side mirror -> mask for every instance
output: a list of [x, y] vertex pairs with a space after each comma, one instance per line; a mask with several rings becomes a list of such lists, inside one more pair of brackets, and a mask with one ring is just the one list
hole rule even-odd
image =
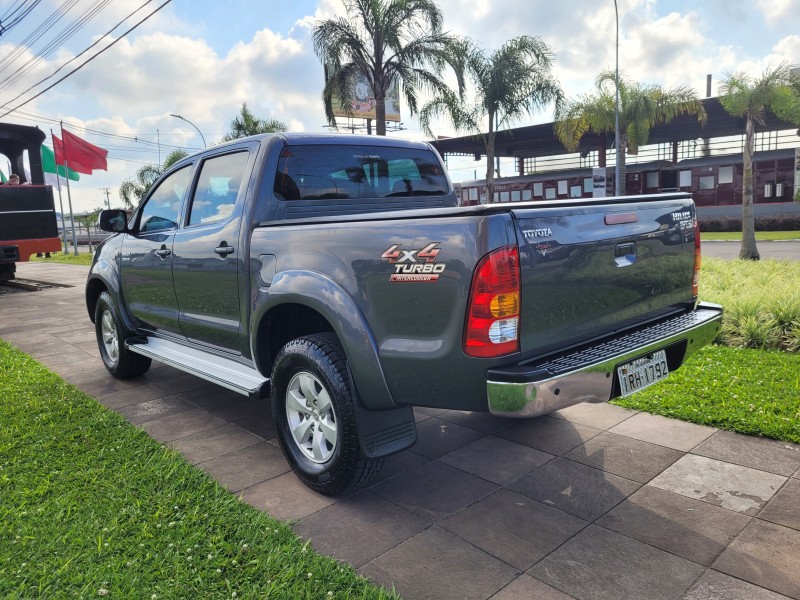
[[113, 233], [118, 233], [127, 231], [127, 219], [128, 217], [126, 211], [121, 209], [102, 210], [99, 216], [99, 225], [101, 230]]

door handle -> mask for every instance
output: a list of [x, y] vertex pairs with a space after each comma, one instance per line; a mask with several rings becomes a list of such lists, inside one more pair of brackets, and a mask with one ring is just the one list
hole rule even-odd
[[162, 258], [168, 258], [171, 254], [171, 250], [167, 249], [166, 246], [162, 246], [163, 247], [155, 251], [155, 254]]
[[235, 249], [233, 246], [228, 246], [226, 242], [223, 241], [218, 247], [214, 249], [214, 252], [223, 257], [234, 253]]

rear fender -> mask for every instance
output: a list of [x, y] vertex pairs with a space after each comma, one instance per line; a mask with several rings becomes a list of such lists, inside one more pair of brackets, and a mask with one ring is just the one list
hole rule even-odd
[[267, 351], [264, 344], [258, 343], [258, 325], [270, 309], [287, 303], [304, 305], [322, 315], [330, 324], [343, 346], [358, 394], [367, 410], [385, 410], [397, 407], [390, 394], [379, 359], [376, 345], [364, 316], [347, 291], [329, 277], [316, 272], [295, 270], [281, 272], [274, 276], [271, 282], [262, 282], [263, 287], [259, 289], [255, 303], [256, 308], [251, 323], [251, 350], [256, 364], [265, 364], [263, 353]]

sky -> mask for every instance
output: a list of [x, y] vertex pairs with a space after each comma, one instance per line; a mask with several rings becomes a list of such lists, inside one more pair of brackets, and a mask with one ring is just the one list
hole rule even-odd
[[[120, 207], [119, 185], [146, 164], [159, 164], [172, 149], [199, 150], [204, 144], [192, 125], [170, 115], [179, 114], [197, 127], [209, 145], [223, 138], [244, 101], [257, 117], [280, 119], [293, 131], [326, 131], [321, 95], [324, 73], [313, 49], [312, 32], [318, 21], [345, 14], [343, 0], [171, 0], [126, 37], [123, 33], [166, 1], [155, 0], [0, 0], [0, 86], [0, 121], [36, 125], [49, 134], [62, 120], [66, 129], [109, 151], [107, 171], [83, 177], [71, 187], [74, 210], [83, 211], [107, 205]], [[621, 75], [638, 82], [668, 86], [688, 85], [705, 97], [707, 73], [712, 75], [712, 96], [726, 73], [742, 71], [755, 75], [784, 61], [800, 65], [800, 0], [619, 0], [619, 63]], [[591, 92], [598, 72], [615, 68], [615, 5], [613, 0], [438, 0], [447, 32], [470, 37], [489, 52], [520, 34], [542, 37], [555, 54], [554, 73], [570, 98]], [[394, 137], [426, 139], [417, 119], [401, 106], [403, 130], [389, 133]], [[449, 163], [452, 181], [474, 178], [476, 163]], [[48, 91], [32, 98], [113, 40], [115, 44]], [[519, 121], [520, 126], [552, 121], [552, 110], [544, 110]], [[459, 135], [444, 122], [434, 125], [435, 135]], [[32, 10], [14, 25], [12, 20], [31, 5]], [[99, 39], [95, 49], [69, 62]]]

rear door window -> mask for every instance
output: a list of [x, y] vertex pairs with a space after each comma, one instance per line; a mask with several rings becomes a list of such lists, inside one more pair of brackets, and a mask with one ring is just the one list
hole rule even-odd
[[288, 146], [281, 152], [274, 191], [283, 200], [368, 199], [393, 198], [404, 196], [445, 196], [448, 192], [447, 178], [434, 152], [404, 148], [361, 146], [308, 145], [304, 146]]
[[210, 158], [204, 161], [201, 168], [191, 207], [189, 221], [189, 226], [225, 221], [231, 216], [238, 196], [247, 164], [249, 155], [247, 150]]

